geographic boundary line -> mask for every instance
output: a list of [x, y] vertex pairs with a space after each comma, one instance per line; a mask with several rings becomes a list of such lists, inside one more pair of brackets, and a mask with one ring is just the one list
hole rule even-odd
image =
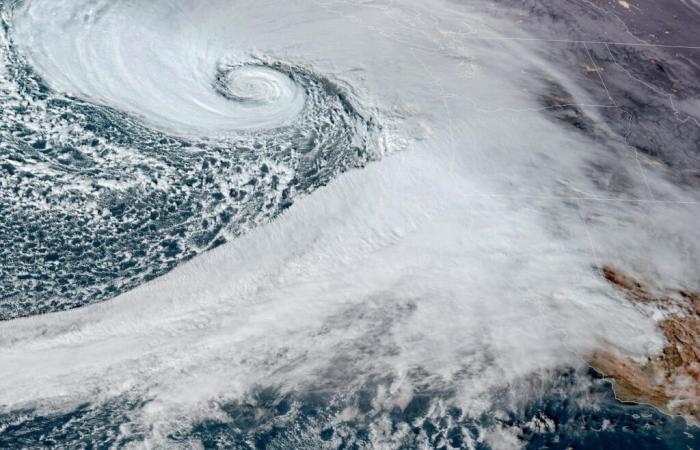
[[506, 41], [510, 40], [515, 41], [530, 41], [553, 42], [579, 44], [595, 44], [604, 45], [627, 46], [645, 47], [668, 48], [700, 50], [700, 45], [697, 46], [687, 45], [658, 44], [648, 43], [619, 42], [609, 41], [581, 40], [545, 38], [509, 37], [490, 36], [490, 37], [474, 35], [466, 35], [462, 33], [457, 34], [462, 34], [461, 38], [473, 40], [481, 40]]

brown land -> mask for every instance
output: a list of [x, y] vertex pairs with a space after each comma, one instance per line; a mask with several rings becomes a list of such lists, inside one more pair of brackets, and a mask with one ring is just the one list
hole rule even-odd
[[658, 323], [659, 328], [666, 338], [667, 342], [660, 354], [653, 355], [641, 362], [628, 358], [619, 356], [607, 350], [596, 351], [589, 357], [589, 365], [613, 381], [616, 394], [620, 400], [651, 404], [668, 413], [682, 415], [696, 423], [700, 423], [700, 294], [684, 290], [672, 289], [660, 291], [612, 267], [604, 267], [602, 273], [608, 282], [624, 293], [631, 302], [653, 305], [666, 312], [666, 318]]

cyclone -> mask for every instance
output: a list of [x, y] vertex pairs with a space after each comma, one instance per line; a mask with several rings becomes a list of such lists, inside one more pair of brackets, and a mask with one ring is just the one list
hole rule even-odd
[[[232, 60], [231, 48], [220, 48], [208, 63], [187, 55], [205, 55], [213, 51], [205, 48], [155, 48], [145, 64], [125, 63], [125, 57], [142, 58], [143, 40], [107, 38], [124, 30], [106, 31], [114, 19], [115, 10], [128, 4], [75, 5], [75, 10], [64, 5], [6, 2], [3, 6], [3, 59], [6, 72], [2, 82], [2, 136], [4, 177], [0, 198], [5, 215], [0, 227], [13, 243], [0, 250], [5, 271], [1, 280], [0, 319], [69, 308], [107, 299], [164, 273], [183, 261], [221, 244], [287, 209], [297, 195], [310, 192], [347, 168], [362, 166], [382, 153], [378, 138], [380, 130], [371, 113], [354, 106], [350, 91], [310, 69], [268, 57], [250, 55]], [[47, 37], [43, 47], [21, 39], [25, 31], [37, 27], [63, 35]], [[172, 47], [171, 35], [150, 36], [149, 42]], [[73, 20], [77, 11], [86, 11], [79, 22]], [[134, 94], [125, 98], [120, 92]], [[18, 44], [29, 42], [27, 49]]]
[[222, 95], [231, 100], [244, 103], [252, 103], [259, 104], [283, 102], [288, 103], [298, 103], [294, 98], [303, 97], [298, 91], [291, 78], [285, 74], [262, 66], [234, 66], [219, 69], [216, 78], [216, 88]]
[[[669, 298], [681, 306], [700, 293], [700, 240], [697, 180], [700, 163], [692, 146], [700, 137], [694, 120], [697, 72], [689, 47], [654, 42], [629, 7], [577, 1], [261, 0], [0, 0], [0, 438], [1, 448], [476, 449], [638, 447], [663, 441], [670, 448], [694, 447], [700, 437], [690, 418], [671, 416], [663, 406], [620, 402], [613, 385], [590, 365], [593, 354], [613, 369], [666, 365], [668, 320], [682, 325], [684, 309], [656, 305]], [[672, 393], [686, 400], [694, 385], [680, 378]], [[694, 9], [692, 0], [675, 6]]]
[[[12, 10], [17, 29], [14, 33], [25, 54], [32, 58], [39, 72], [51, 78], [52, 87], [141, 116], [163, 130], [180, 134], [196, 134], [213, 138], [246, 129], [275, 129], [293, 124], [306, 103], [307, 93], [312, 99], [320, 93], [309, 91], [302, 79], [293, 80], [284, 68], [269, 67], [275, 60], [256, 60], [245, 54], [237, 54], [238, 48], [227, 33], [220, 38], [214, 32], [204, 36], [183, 14], [176, 15], [181, 5], [164, 6], [160, 4], [143, 7], [124, 2], [114, 4], [82, 2], [69, 9], [57, 3], [40, 4], [27, 2]], [[158, 16], [172, 18], [167, 25], [150, 26]], [[138, 18], [125, 25], [115, 18], [132, 16]], [[52, 33], [63, 33], [70, 37], [62, 39]], [[36, 33], [37, 28], [44, 29], [45, 33]]]

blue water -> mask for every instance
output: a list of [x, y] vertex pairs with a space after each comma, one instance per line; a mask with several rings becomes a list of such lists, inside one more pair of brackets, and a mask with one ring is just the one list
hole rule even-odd
[[[700, 429], [688, 426], [682, 418], [668, 416], [647, 405], [624, 404], [617, 401], [609, 384], [592, 371], [570, 369], [526, 380], [519, 387], [542, 394], [519, 399], [516, 389], [505, 389], [492, 395], [493, 408], [473, 417], [454, 404], [453, 392], [432, 392], [429, 385], [416, 393], [406, 406], [378, 411], [372, 403], [385, 380], [378, 379], [351, 393], [330, 390], [295, 392], [286, 392], [270, 387], [256, 389], [243, 400], [219, 405], [227, 419], [202, 421], [171, 433], [169, 443], [186, 449], [196, 444], [213, 449], [306, 449], [318, 448], [351, 449], [376, 448], [380, 443], [374, 427], [383, 421], [395, 448], [407, 449], [426, 448], [436, 449], [469, 448], [484, 450], [493, 448], [483, 436], [499, 428], [507, 428], [529, 449], [677, 449], [700, 448]], [[46, 415], [30, 410], [0, 413], [0, 447], [9, 449], [32, 448], [123, 448], [128, 445], [141, 442], [147, 430], [133, 427], [131, 419], [148, 401], [132, 401], [122, 398], [100, 405], [86, 404], [67, 412]], [[339, 419], [341, 411], [351, 407], [356, 413], [349, 419]], [[438, 415], [430, 408], [438, 402], [447, 406]]]

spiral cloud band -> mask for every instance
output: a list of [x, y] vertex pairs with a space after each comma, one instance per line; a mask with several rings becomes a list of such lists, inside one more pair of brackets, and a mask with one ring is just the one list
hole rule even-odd
[[[305, 105], [305, 86], [297, 85], [287, 74], [266, 66], [264, 62], [246, 62], [244, 57], [231, 56], [238, 46], [222, 39], [212, 39], [192, 23], [184, 23], [185, 16], [176, 14], [183, 5], [138, 5], [126, 2], [110, 3], [81, 1], [69, 8], [57, 2], [41, 3], [27, 2], [14, 11], [17, 21], [16, 38], [35, 62], [41, 74], [50, 75], [53, 86], [70, 93], [86, 96], [98, 102], [140, 115], [165, 131], [204, 135], [211, 137], [244, 129], [276, 128], [292, 124]], [[167, 27], [153, 21], [159, 16], [170, 19]], [[49, 35], [59, 30], [71, 38], [62, 39]], [[120, 22], [120, 17], [135, 17], [128, 23]], [[37, 33], [38, 28], [46, 31]]]
[[[700, 284], [697, 194], [686, 177], [693, 161], [679, 152], [647, 150], [642, 133], [695, 107], [678, 101], [643, 127], [630, 124], [651, 117], [620, 106], [637, 95], [644, 69], [664, 58], [663, 48], [605, 46], [598, 37], [558, 34], [560, 24], [603, 27], [606, 41], [636, 43], [619, 21], [585, 2], [510, 1], [184, 0], [1, 0], [0, 95], [0, 234], [8, 245], [0, 249], [0, 448], [18, 442], [125, 448], [521, 448], [526, 438], [548, 437], [552, 448], [589, 429], [648, 433], [651, 421], [684, 440], [685, 426], [643, 405], [623, 409], [608, 386], [586, 370], [587, 357], [601, 347], [640, 362], [664, 347], [653, 306], [631, 304], [600, 275], [607, 264], [625, 267], [637, 276], [689, 288]], [[637, 71], [619, 69], [624, 59], [644, 62]], [[659, 94], [648, 105], [667, 105], [669, 97]], [[673, 130], [690, 133], [690, 119]], [[676, 139], [670, 147], [681, 148], [688, 139]], [[673, 171], [683, 157], [686, 171]], [[533, 32], [524, 16], [539, 26]], [[679, 62], [667, 71], [681, 73]]]
[[[3, 267], [0, 319], [64, 309], [110, 298], [172, 269], [176, 264], [216, 246], [275, 216], [290, 206], [297, 195], [310, 192], [347, 168], [361, 166], [381, 153], [380, 130], [370, 112], [358, 110], [350, 91], [306, 68], [282, 62], [248, 56], [234, 61], [222, 51], [210, 65], [194, 59], [190, 67], [163, 48], [143, 65], [123, 64], [121, 50], [135, 57], [145, 42], [125, 40], [138, 48], [122, 49], [123, 41], [97, 41], [91, 34], [110, 26], [113, 9], [127, 5], [104, 3], [101, 14], [90, 16], [96, 5], [76, 4], [74, 9], [52, 3], [23, 2], [18, 6], [4, 5], [3, 60], [7, 71], [0, 93], [5, 101], [0, 128], [6, 177], [0, 196], [5, 213], [0, 228], [11, 244], [0, 249]], [[52, 20], [53, 28], [71, 39], [50, 39], [20, 52], [24, 26], [50, 27], [42, 20]], [[96, 45], [104, 54], [96, 60], [84, 59], [96, 48], [62, 48], [69, 45]], [[86, 102], [53, 87], [95, 97], [96, 103]], [[109, 89], [135, 95], [112, 102]], [[24, 56], [33, 53], [40, 69], [37, 73]], [[81, 21], [73, 20], [75, 11], [88, 11]], [[205, 54], [206, 49], [190, 49]], [[141, 88], [134, 87], [136, 76]]]

